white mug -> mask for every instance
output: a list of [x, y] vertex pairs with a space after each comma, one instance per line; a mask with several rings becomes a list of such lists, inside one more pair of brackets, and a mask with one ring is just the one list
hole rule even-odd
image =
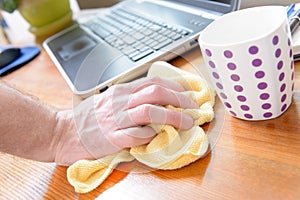
[[279, 116], [287, 110], [291, 103], [294, 87], [294, 68], [293, 55], [291, 43], [291, 35], [285, 7], [281, 6], [260, 6], [241, 10], [226, 14], [211, 23], [199, 36], [199, 43], [203, 57], [211, 79], [219, 97], [229, 113], [235, 117], [246, 120], [262, 120], [271, 119]]

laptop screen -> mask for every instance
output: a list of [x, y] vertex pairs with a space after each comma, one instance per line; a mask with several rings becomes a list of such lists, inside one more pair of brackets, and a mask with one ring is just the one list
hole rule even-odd
[[[136, 78], [146, 73], [148, 64], [147, 63], [159, 60], [169, 60], [174, 57], [183, 53], [197, 45], [197, 38], [200, 33], [214, 18], [205, 17], [203, 14], [216, 17], [222, 14], [236, 10], [238, 8], [239, 0], [120, 0], [122, 3], [114, 7], [108, 12], [100, 13], [93, 18], [93, 15], [87, 17], [88, 21], [84, 19], [63, 31], [58, 33], [44, 41], [43, 45], [74, 92], [81, 95], [86, 95], [97, 88], [102, 90], [113, 84], [131, 79]], [[138, 16], [139, 12], [143, 15]]]
[[[218, 12], [225, 13], [230, 12], [234, 10], [237, 10], [238, 6], [238, 0], [164, 0], [166, 1], [170, 1], [177, 2], [203, 8], [206, 9], [212, 10]], [[90, 0], [77, 0], [80, 9], [106, 7], [111, 6], [119, 2], [123, 1], [125, 0], [110, 0], [106, 1]]]
[[237, 9], [239, 5], [239, 1], [237, 0], [165, 0], [167, 1], [180, 2], [178, 3], [186, 4], [202, 8], [212, 10], [217, 12], [226, 13], [230, 12]]

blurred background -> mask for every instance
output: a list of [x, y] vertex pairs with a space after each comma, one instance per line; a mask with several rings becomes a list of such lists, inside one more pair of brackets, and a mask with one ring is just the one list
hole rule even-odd
[[[9, 43], [13, 45], [17, 45], [20, 44], [24, 45], [26, 44], [30, 45], [35, 43], [35, 36], [26, 30], [27, 30], [29, 26], [27, 22], [23, 18], [17, 10], [12, 13], [8, 13], [0, 10], [0, 20], [1, 24], [0, 29], [0, 45], [4, 45]], [[81, 15], [91, 14], [99, 11], [100, 10], [113, 5], [123, 0], [69, 0], [70, 2], [71, 8], [73, 12], [73, 18], [75, 19]], [[300, 3], [300, 0], [241, 0], [240, 9], [256, 6], [271, 5], [282, 5], [286, 6], [292, 3]]]

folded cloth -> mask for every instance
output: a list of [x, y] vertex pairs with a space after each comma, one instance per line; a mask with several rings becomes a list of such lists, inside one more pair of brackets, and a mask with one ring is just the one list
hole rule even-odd
[[184, 94], [198, 103], [200, 109], [188, 109], [176, 108], [170, 105], [165, 108], [176, 110], [188, 114], [194, 118], [194, 126], [188, 130], [179, 130], [169, 125], [162, 125], [152, 124], [148, 125], [157, 132], [157, 136], [148, 144], [130, 148], [129, 150], [122, 150], [116, 154], [104, 157], [94, 161], [86, 160], [82, 160], [78, 161], [69, 167], [67, 171], [67, 178], [70, 184], [74, 187], [76, 192], [81, 193], [86, 193], [96, 188], [106, 179], [119, 163], [131, 161], [135, 159], [151, 168], [167, 170], [176, 169], [183, 167], [197, 160], [206, 155], [209, 145], [207, 137], [200, 125], [211, 121], [214, 117], [213, 107], [215, 100], [215, 93], [208, 85], [206, 81], [199, 76], [190, 73], [179, 69], [165, 62], [159, 61], [152, 64], [147, 75], [149, 77], [159, 77], [175, 81], [181, 84], [186, 90]]

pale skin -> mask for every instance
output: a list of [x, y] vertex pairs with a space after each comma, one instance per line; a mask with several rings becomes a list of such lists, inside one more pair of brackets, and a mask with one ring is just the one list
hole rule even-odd
[[85, 100], [73, 109], [65, 110], [59, 110], [45, 104], [30, 96], [25, 94], [0, 81], [0, 151], [6, 153], [33, 160], [44, 162], [54, 162], [60, 165], [70, 165], [79, 160], [84, 159], [96, 159], [108, 155], [116, 153], [122, 149], [149, 143], [156, 135], [155, 131], [147, 125], [151, 123], [162, 124], [168, 124], [180, 129], [189, 130], [193, 125], [193, 119], [188, 115], [178, 112], [165, 109], [163, 105], [172, 105], [176, 107], [189, 108], [197, 108], [197, 104], [181, 93], [184, 89], [179, 84], [158, 78], [144, 78], [130, 83], [122, 84], [110, 87], [108, 90], [101, 94], [94, 95]]

